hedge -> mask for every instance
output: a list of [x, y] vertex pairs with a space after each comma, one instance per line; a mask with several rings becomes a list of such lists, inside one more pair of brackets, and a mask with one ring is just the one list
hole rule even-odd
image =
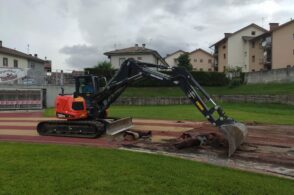
[[[199, 84], [203, 86], [224, 86], [228, 85], [230, 81], [226, 76], [224, 73], [214, 72], [205, 72], [199, 71], [201, 72], [196, 71], [192, 71], [191, 73], [192, 75]], [[172, 83], [158, 82], [158, 80], [154, 79], [145, 79], [141, 81], [133, 84], [132, 85], [132, 86], [137, 87], [156, 87], [173, 86], [173, 84]], [[105, 76], [108, 80], [115, 74], [115, 70], [99, 70], [92, 68], [88, 68], [84, 70], [91, 74], [97, 75], [100, 76]], [[168, 74], [172, 73], [167, 71], [162, 71], [162, 73]]]
[[105, 69], [89, 68], [85, 68], [84, 71], [89, 74], [100, 76], [105, 76], [107, 80], [110, 80], [114, 75], [116, 71], [117, 70], [111, 69], [112, 70]]

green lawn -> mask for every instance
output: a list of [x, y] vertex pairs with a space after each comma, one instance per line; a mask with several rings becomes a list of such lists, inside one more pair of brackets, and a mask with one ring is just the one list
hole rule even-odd
[[0, 143], [0, 194], [115, 194], [294, 194], [294, 181], [271, 176], [246, 172], [204, 164], [192, 161], [163, 156], [108, 149], [102, 149], [93, 147], [79, 146], [45, 145], [34, 144], [4, 143]]
[[[239, 94], [262, 95], [275, 95], [290, 94], [294, 94], [294, 83], [288, 83], [286, 84], [258, 84], [244, 85], [237, 87], [233, 88], [225, 87], [203, 87], [212, 95], [226, 95]], [[124, 97], [174, 97], [185, 96], [179, 87], [149, 87], [139, 88], [131, 87], [126, 89], [126, 91], [121, 95]]]
[[[226, 113], [231, 117], [239, 121], [244, 122], [254, 122], [270, 124], [283, 124], [294, 125], [294, 106], [285, 105], [277, 104], [264, 104], [242, 103], [221, 103]], [[127, 117], [153, 119], [160, 119], [183, 120], [206, 120], [193, 105], [170, 105], [152, 106], [147, 106], [111, 106], [109, 110], [112, 117]], [[54, 109], [46, 109], [44, 115], [47, 116], [54, 116]]]

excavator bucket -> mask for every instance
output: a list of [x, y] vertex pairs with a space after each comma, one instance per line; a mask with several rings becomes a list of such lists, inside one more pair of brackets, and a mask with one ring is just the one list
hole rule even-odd
[[228, 124], [224, 124], [220, 126], [220, 130], [224, 135], [228, 142], [229, 147], [228, 150], [228, 156], [230, 157], [235, 151], [244, 141], [246, 137], [248, 132], [247, 128], [243, 123], [235, 122], [234, 123]]
[[119, 119], [110, 121], [109, 120], [106, 126], [106, 134], [112, 136], [125, 131], [129, 129], [133, 126], [132, 119], [133, 118], [123, 118]]

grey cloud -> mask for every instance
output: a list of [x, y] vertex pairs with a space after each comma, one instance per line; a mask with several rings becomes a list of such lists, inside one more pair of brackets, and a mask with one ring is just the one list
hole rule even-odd
[[201, 25], [196, 25], [192, 27], [194, 28], [192, 29], [198, 30], [196, 31], [201, 31], [205, 29], [205, 26]]
[[61, 49], [60, 50], [61, 53], [68, 54], [72, 54], [87, 55], [95, 53], [97, 54], [98, 53], [98, 49], [96, 47], [92, 46], [88, 46], [84, 44], [85, 45], [78, 45], [70, 46], [66, 46]]
[[97, 64], [98, 60], [98, 50], [97, 48], [93, 46], [81, 45], [75, 45], [71, 46], [66, 46], [60, 49], [60, 52], [69, 56], [65, 61], [73, 67], [80, 68], [91, 67]]
[[232, 0], [230, 3], [235, 6], [243, 6], [251, 4], [256, 4], [267, 1], [265, 0]]
[[[34, 0], [0, 1], [0, 25], [6, 31], [0, 31], [0, 37], [4, 43], [12, 47], [25, 51], [28, 42], [31, 46], [31, 53], [37, 53], [41, 56], [48, 56], [53, 62], [53, 68], [62, 68], [66, 66], [68, 69], [95, 65], [97, 61], [106, 59], [103, 53], [111, 50], [131, 46], [137, 43], [146, 43], [148, 48], [155, 49], [163, 56], [179, 49], [190, 51], [200, 47], [206, 49], [213, 43], [222, 38], [224, 32], [233, 32], [251, 23], [261, 25], [263, 17], [265, 28], [268, 22], [287, 22], [293, 15], [294, 10], [291, 0], [278, 1], [274, 0], [167, 0], [55, 0], [48, 1]], [[271, 10], [263, 9], [263, 2], [274, 4], [278, 2], [277, 8]], [[16, 10], [12, 15], [9, 10]]]

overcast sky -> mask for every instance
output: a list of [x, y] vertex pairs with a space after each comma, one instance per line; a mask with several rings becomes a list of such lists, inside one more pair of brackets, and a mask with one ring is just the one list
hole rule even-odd
[[53, 61], [53, 69], [62, 69], [71, 70], [94, 66], [99, 61], [107, 59], [102, 53], [115, 49], [132, 46], [136, 43], [140, 44], [146, 43], [146, 47], [157, 50], [163, 56], [179, 49], [190, 51], [200, 47], [209, 51], [209, 46], [223, 37], [223, 32], [233, 32], [251, 23], [255, 23], [267, 29], [269, 22], [285, 23], [294, 17], [294, 0], [52, 0], [48, 1], [40, 0], [0, 0], [0, 39], [6, 47], [13, 48], [27, 53], [29, 43], [29, 53], [37, 53], [40, 58], [46, 57]]

